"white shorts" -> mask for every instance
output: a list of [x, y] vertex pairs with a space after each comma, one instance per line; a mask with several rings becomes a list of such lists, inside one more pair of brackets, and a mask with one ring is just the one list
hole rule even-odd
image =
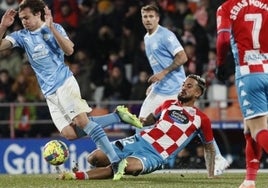
[[47, 96], [46, 101], [53, 121], [58, 130], [61, 132], [63, 128], [67, 126], [72, 122], [73, 118], [80, 114], [85, 112], [88, 113], [92, 111], [92, 110], [89, 106], [86, 101], [81, 98], [81, 95], [79, 86], [76, 80], [72, 75], [71, 77], [67, 79], [63, 85], [57, 89], [56, 93], [55, 93], [51, 95]]
[[159, 107], [164, 101], [169, 100], [176, 100], [178, 94], [170, 95], [160, 95], [153, 92], [153, 90], [152, 89], [145, 99], [142, 105], [140, 110], [139, 117], [145, 118], [146, 117], [151, 113], [153, 113], [157, 107]]

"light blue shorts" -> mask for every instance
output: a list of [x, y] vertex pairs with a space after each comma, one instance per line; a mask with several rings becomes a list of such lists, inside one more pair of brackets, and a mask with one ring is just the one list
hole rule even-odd
[[161, 157], [151, 145], [138, 135], [136, 133], [136, 135], [122, 139], [117, 140], [113, 142], [113, 146], [116, 152], [120, 158], [122, 158], [133, 157], [138, 159], [142, 162], [143, 166], [143, 171], [139, 174], [147, 174], [152, 172], [163, 168], [166, 161]]
[[238, 96], [238, 98], [240, 105], [242, 113], [245, 119], [250, 119], [259, 116], [267, 115], [268, 113], [268, 74], [249, 74], [251, 75], [244, 76], [240, 78], [236, 79], [236, 84]]

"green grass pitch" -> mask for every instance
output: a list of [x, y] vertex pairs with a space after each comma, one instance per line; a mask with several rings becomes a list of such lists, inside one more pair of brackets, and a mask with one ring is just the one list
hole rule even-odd
[[[157, 173], [135, 177], [131, 176], [124, 176], [120, 181], [104, 180], [56, 180], [57, 174], [33, 175], [0, 175], [0, 187], [7, 188], [74, 188], [139, 188], [238, 188], [244, 177], [244, 173], [226, 173], [218, 178], [214, 179], [207, 179], [205, 173], [176, 173]], [[267, 173], [259, 173], [256, 186], [259, 188], [268, 188], [268, 178]]]

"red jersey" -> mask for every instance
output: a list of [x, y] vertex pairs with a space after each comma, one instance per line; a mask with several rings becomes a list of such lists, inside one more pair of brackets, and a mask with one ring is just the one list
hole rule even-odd
[[[227, 53], [226, 45], [227, 41], [231, 46], [236, 65], [236, 76], [239, 76], [257, 72], [260, 73], [268, 73], [268, 42], [267, 38], [268, 28], [268, 0], [228, 0], [220, 6], [217, 11], [217, 34], [218, 32], [217, 42], [218, 64], [221, 64]], [[230, 39], [226, 37], [226, 32], [229, 32]]]
[[187, 143], [197, 134], [199, 130], [202, 131], [205, 141], [206, 142], [212, 142], [214, 138], [210, 120], [205, 114], [198, 109], [194, 107], [186, 107], [181, 105], [178, 101], [174, 100], [168, 100], [155, 110], [154, 115], [158, 120], [156, 123], [154, 128], [150, 129], [146, 129], [141, 132], [141, 136], [155, 148], [164, 159], [171, 155], [172, 153], [180, 147], [186, 146]]

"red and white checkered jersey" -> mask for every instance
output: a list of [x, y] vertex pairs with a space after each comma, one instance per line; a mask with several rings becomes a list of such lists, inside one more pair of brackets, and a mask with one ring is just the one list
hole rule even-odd
[[217, 14], [217, 30], [218, 34], [223, 31], [229, 30], [231, 33], [231, 46], [235, 61], [236, 65], [236, 76], [239, 77], [239, 76], [257, 72], [260, 73], [268, 73], [268, 39], [267, 35], [268, 31], [268, 0], [228, 0], [221, 5], [218, 9]]
[[141, 136], [147, 141], [158, 151], [161, 156], [165, 159], [181, 146], [187, 141], [192, 138], [193, 134], [195, 134], [200, 128], [203, 133], [204, 138], [207, 143], [213, 141], [213, 134], [210, 121], [206, 115], [198, 109], [194, 107], [190, 107], [182, 106], [181, 103], [175, 100], [169, 100], [165, 102], [155, 110], [154, 115], [158, 120], [153, 128], [147, 129], [141, 132]]

